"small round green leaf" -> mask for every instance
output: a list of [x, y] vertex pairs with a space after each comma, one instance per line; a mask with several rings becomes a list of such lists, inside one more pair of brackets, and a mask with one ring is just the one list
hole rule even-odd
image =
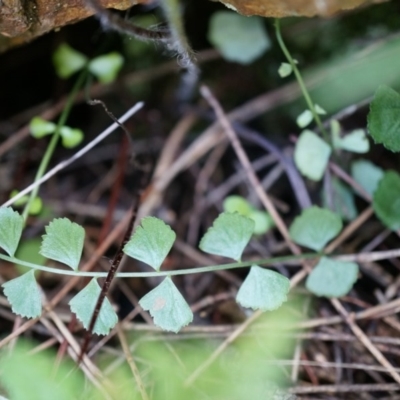
[[[30, 206], [29, 213], [31, 215], [39, 215], [43, 208], [43, 203], [41, 198], [39, 197], [35, 197], [32, 202]], [[23, 196], [13, 203], [15, 207], [21, 207], [27, 203], [29, 199], [29, 197], [27, 196]], [[10, 199], [16, 196], [19, 192], [18, 190], [13, 190], [10, 195]]]
[[233, 195], [226, 198], [223, 203], [223, 207], [224, 211], [231, 213], [235, 213], [236, 212], [242, 215], [251, 219], [255, 222], [254, 233], [256, 235], [260, 235], [265, 233], [274, 226], [274, 222], [267, 212], [257, 210], [251, 206], [251, 205], [247, 200], [240, 196], [236, 195]]
[[303, 128], [310, 124], [313, 119], [313, 115], [311, 111], [309, 110], [305, 110], [297, 117], [296, 121], [297, 125], [301, 128]]
[[312, 180], [317, 181], [321, 180], [326, 168], [331, 152], [331, 147], [313, 132], [305, 129], [301, 134], [295, 146], [294, 159], [296, 166], [303, 175]]
[[375, 142], [383, 144], [387, 149], [396, 152], [400, 152], [400, 95], [394, 90], [386, 86], [380, 86], [376, 92], [373, 100], [370, 105], [370, 111], [368, 115], [368, 129]]
[[53, 220], [50, 224], [45, 227], [46, 233], [42, 238], [43, 238], [40, 254], [50, 259], [58, 261], [67, 265], [74, 270], [78, 269], [84, 242], [85, 232], [82, 227], [66, 218], [59, 218]]
[[6, 251], [12, 258], [18, 246], [21, 236], [24, 224], [23, 218], [18, 212], [14, 211], [9, 207], [0, 207], [0, 247]]
[[284, 62], [283, 64], [282, 62], [278, 70], [278, 72], [279, 76], [282, 78], [289, 76], [291, 74], [293, 70], [291, 64]]
[[[98, 299], [101, 292], [101, 289], [94, 277], [87, 286], [71, 299], [69, 303], [71, 310], [77, 317], [81, 321], [84, 328], [88, 329]], [[105, 298], [101, 308], [93, 330], [93, 333], [100, 335], [107, 335], [110, 331], [118, 322], [118, 317], [108, 299]]]
[[86, 64], [88, 60], [86, 56], [79, 52], [74, 49], [67, 44], [63, 42], [56, 50], [53, 55], [53, 64], [56, 70], [57, 75], [61, 78], [67, 78], [76, 72], [82, 69]]
[[11, 305], [12, 311], [17, 314], [27, 318], [35, 318], [41, 315], [42, 308], [41, 297], [41, 293], [34, 276], [34, 270], [30, 270], [30, 271], [19, 277], [11, 280], [3, 284], [4, 293]]
[[170, 277], [166, 277], [164, 281], [142, 298], [139, 302], [140, 306], [145, 310], [149, 311], [154, 320], [154, 324], [166, 331], [171, 331], [176, 333], [183, 327], [189, 324], [193, 319], [193, 314], [189, 306], [172, 281]]
[[245, 280], [239, 290], [236, 297], [236, 301], [244, 307], [255, 309], [260, 309], [264, 311], [278, 309], [287, 299], [287, 295], [290, 288], [290, 280], [276, 272], [253, 265], [250, 270]]
[[38, 139], [50, 134], [54, 133], [56, 126], [53, 122], [50, 122], [40, 117], [34, 117], [30, 122], [30, 131], [32, 136]]
[[344, 296], [349, 293], [357, 279], [359, 269], [357, 264], [350, 262], [344, 262], [328, 259], [330, 258], [323, 257], [307, 278], [306, 285], [307, 289], [318, 296], [323, 296], [332, 298]]
[[255, 222], [254, 233], [256, 235], [260, 235], [264, 234], [268, 231], [274, 226], [274, 222], [272, 218], [267, 212], [256, 210], [253, 209], [248, 216], [251, 219]]
[[238, 213], [242, 215], [247, 216], [251, 213], [252, 209], [252, 207], [246, 199], [245, 199], [241, 196], [235, 195], [231, 195], [226, 198], [223, 202], [223, 207], [224, 211], [231, 213], [237, 212]]
[[160, 219], [153, 217], [144, 217], [129, 241], [125, 246], [123, 250], [127, 255], [143, 262], [149, 265], [157, 271], [160, 269], [161, 265], [171, 249], [176, 237], [175, 232], [166, 224]]
[[82, 141], [84, 137], [84, 136], [83, 132], [79, 129], [75, 128], [71, 128], [67, 126], [64, 126], [60, 128], [60, 134], [62, 138], [62, 143], [65, 148], [73, 148], [79, 145]]
[[315, 104], [315, 110], [317, 114], [321, 115], [325, 115], [327, 114], [326, 110], [322, 108], [322, 107], [317, 104]]
[[354, 180], [371, 196], [372, 196], [378, 186], [379, 181], [380, 181], [384, 174], [384, 172], [382, 169], [371, 162], [370, 161], [361, 159], [353, 162], [351, 166], [351, 174]]
[[249, 64], [261, 56], [264, 52], [270, 48], [270, 41], [264, 28], [262, 19], [257, 17], [246, 17], [230, 11], [218, 11], [213, 14], [211, 18], [208, 34], [208, 39], [222, 54], [225, 59], [243, 64]]
[[213, 224], [202, 238], [199, 246], [202, 251], [212, 254], [228, 257], [238, 261], [240, 260], [244, 249], [250, 240], [253, 233], [255, 224], [253, 220], [241, 215], [237, 213], [230, 213], [224, 212], [217, 217]]
[[334, 142], [335, 147], [352, 152], [357, 153], [365, 153], [369, 151], [370, 145], [368, 139], [364, 130], [362, 129], [357, 129], [343, 137], [338, 137]]
[[[13, 202], [14, 206], [19, 207], [20, 207], [26, 204], [28, 200], [28, 196], [24, 195], [26, 196], [23, 196], [17, 200]], [[15, 197], [19, 192], [18, 190], [12, 190], [12, 192], [10, 194], [10, 199]]]
[[314, 206], [303, 211], [302, 214], [295, 219], [289, 230], [291, 238], [298, 244], [312, 249], [318, 251], [322, 249], [331, 239], [338, 235], [342, 228], [342, 221], [338, 215], [329, 210]]
[[43, 203], [41, 198], [37, 197], [35, 197], [30, 206], [29, 210], [29, 214], [32, 215], [39, 215], [43, 208]]
[[378, 186], [373, 196], [373, 207], [376, 214], [383, 224], [392, 230], [396, 230], [400, 229], [400, 175], [394, 171], [387, 171], [379, 182]]
[[100, 82], [105, 83], [109, 83], [114, 81], [123, 65], [124, 60], [122, 56], [117, 52], [111, 52], [111, 53], [99, 56], [95, 58], [90, 62], [88, 67], [91, 73], [92, 73], [98, 78]]

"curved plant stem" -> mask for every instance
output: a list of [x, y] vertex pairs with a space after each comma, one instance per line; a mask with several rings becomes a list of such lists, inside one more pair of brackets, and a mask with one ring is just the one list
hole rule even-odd
[[317, 112], [314, 104], [306, 87], [303, 79], [294, 59], [292, 57], [284, 42], [281, 34], [280, 25], [280, 20], [275, 18], [275, 28], [277, 40], [282, 51], [290, 64], [295, 75], [303, 95], [308, 107], [311, 112], [316, 123], [318, 127], [322, 133], [326, 142], [330, 143], [329, 136], [325, 128], [322, 123], [320, 118]]
[[[268, 266], [272, 266], [276, 264], [285, 263], [295, 265], [300, 265], [303, 260], [315, 260], [323, 256], [328, 256], [339, 261], [360, 262], [370, 262], [392, 258], [400, 257], [400, 249], [395, 250], [379, 251], [368, 253], [362, 253], [342, 255], [331, 255], [327, 251], [311, 253], [305, 253], [298, 255], [292, 255], [263, 259], [217, 265], [206, 266], [170, 271], [138, 272], [117, 272], [114, 277], [121, 278], [140, 278], [185, 275], [248, 267], [253, 265]], [[66, 270], [58, 268], [52, 268], [32, 263], [2, 254], [0, 254], [0, 260], [42, 271], [62, 275], [80, 277], [105, 278], [108, 272], [93, 272]]]
[[[300, 262], [305, 259], [317, 259], [325, 254], [319, 253], [305, 253], [301, 255], [293, 255], [264, 259], [254, 260], [243, 262], [199, 267], [170, 271], [142, 272], [124, 272], [116, 273], [115, 277], [120, 278], [138, 278], [171, 276], [180, 275], [184, 275], [217, 271], [247, 267], [254, 265], [262, 265], [267, 266], [287, 262], [287, 263], [295, 261]], [[35, 264], [4, 255], [0, 253], [0, 259], [15, 264], [38, 270], [63, 275], [84, 277], [105, 278], [108, 273], [106, 272], [85, 272], [53, 268]]]
[[195, 55], [189, 44], [185, 31], [181, 13], [181, 6], [179, 0], [164, 0], [162, 3], [163, 8], [168, 21], [172, 37], [171, 47], [178, 53], [179, 60], [184, 68], [186, 67], [193, 72], [197, 71]]
[[[81, 88], [82, 88], [88, 73], [88, 69], [84, 68], [78, 77], [68, 97], [64, 108], [57, 123], [56, 128], [37, 171], [34, 182], [40, 180], [45, 173], [46, 170], [60, 138], [60, 129], [64, 126], [71, 111], [76, 96]], [[36, 186], [32, 191], [26, 204], [23, 211], [22, 215], [25, 222], [32, 204], [36, 197], [40, 186]]]

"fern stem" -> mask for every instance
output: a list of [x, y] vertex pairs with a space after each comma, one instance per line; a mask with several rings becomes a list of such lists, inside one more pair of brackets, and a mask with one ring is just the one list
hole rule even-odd
[[277, 40], [281, 49], [291, 66], [299, 85], [303, 95], [308, 107], [311, 112], [316, 123], [318, 127], [322, 133], [326, 142], [330, 143], [329, 135], [324, 127], [318, 114], [316, 111], [315, 105], [312, 100], [299, 70], [294, 60], [285, 44], [282, 37], [280, 27], [280, 20], [275, 18], [275, 28]]
[[[60, 130], [65, 124], [73, 106], [75, 98], [79, 91], [83, 87], [88, 71], [86, 68], [80, 73], [68, 97], [64, 108], [57, 123], [56, 128], [48, 145], [45, 153], [40, 164], [36, 174], [34, 182], [40, 180], [45, 173], [60, 138]], [[40, 186], [40, 184], [33, 189], [25, 206], [22, 215], [25, 222], [28, 216], [29, 211], [33, 202], [37, 196]]]
[[197, 71], [196, 62], [194, 53], [189, 44], [185, 31], [181, 13], [179, 0], [163, 0], [162, 2], [163, 9], [168, 22], [171, 33], [171, 44], [173, 48], [178, 54], [182, 66], [193, 72]]
[[[248, 267], [255, 265], [271, 266], [275, 264], [284, 263], [296, 262], [296, 265], [301, 263], [302, 260], [309, 259], [316, 259], [324, 255], [323, 253], [305, 253], [301, 255], [293, 255], [264, 259], [255, 260], [243, 262], [199, 267], [169, 271], [145, 272], [120, 272], [115, 274], [115, 278], [140, 278], [157, 277], [183, 275], [218, 271], [225, 270]], [[53, 268], [35, 264], [4, 255], [0, 253], [0, 259], [15, 264], [38, 270], [62, 275], [83, 277], [102, 278], [106, 278], [108, 273], [106, 272], [91, 272], [67, 270], [57, 268]]]

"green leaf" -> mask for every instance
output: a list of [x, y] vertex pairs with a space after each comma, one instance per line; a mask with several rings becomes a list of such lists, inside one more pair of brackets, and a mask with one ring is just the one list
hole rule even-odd
[[[39, 253], [41, 244], [41, 240], [38, 236], [34, 238], [26, 239], [21, 242], [15, 254], [16, 259], [39, 265], [45, 265], [48, 260]], [[16, 264], [15, 266], [19, 273], [20, 274], [26, 273], [31, 270], [31, 268], [21, 265]]]
[[[20, 338], [12, 350], [3, 347], [0, 357], [1, 382], [2, 392], [5, 390], [9, 399], [16, 400], [51, 400], [92, 399], [90, 400], [100, 399], [100, 397], [88, 396], [88, 392], [85, 388], [85, 383], [82, 375], [80, 371], [74, 370], [74, 365], [63, 361], [61, 365], [57, 364], [57, 374], [55, 370], [56, 354], [50, 350], [46, 350], [38, 352], [34, 351], [35, 347], [34, 343], [27, 343], [24, 338]], [[0, 396], [0, 400], [8, 400], [4, 397]]]
[[208, 253], [227, 257], [239, 261], [244, 249], [250, 240], [254, 230], [254, 221], [246, 217], [236, 213], [230, 213], [224, 212], [217, 217], [212, 226], [208, 230], [201, 240], [199, 247], [203, 251]]
[[331, 152], [330, 146], [313, 132], [309, 130], [305, 130], [301, 134], [296, 144], [294, 154], [294, 160], [297, 167], [302, 174], [308, 178], [315, 181], [321, 180], [326, 168]]
[[100, 82], [105, 83], [109, 83], [115, 80], [119, 72], [123, 65], [124, 61], [123, 57], [117, 52], [112, 52], [107, 54], [99, 56], [95, 58], [90, 62], [88, 67], [91, 73], [92, 73], [98, 78]]
[[287, 295], [290, 288], [290, 280], [276, 272], [253, 265], [250, 270], [245, 280], [239, 290], [236, 297], [236, 301], [244, 307], [255, 309], [268, 310], [273, 310], [279, 308], [287, 299]]
[[67, 44], [63, 42], [56, 50], [53, 55], [53, 64], [56, 70], [57, 75], [61, 78], [67, 78], [76, 72], [82, 69], [86, 64], [88, 60], [86, 56], [79, 52], [74, 49]]
[[309, 110], [305, 110], [297, 117], [296, 121], [297, 125], [301, 128], [303, 128], [310, 124], [313, 119], [313, 115], [311, 111]]
[[136, 229], [129, 241], [123, 249], [124, 253], [131, 257], [141, 261], [149, 265], [157, 271], [159, 270], [162, 264], [172, 247], [176, 237], [175, 232], [166, 224], [160, 219], [153, 217], [146, 217], [141, 220], [141, 224]]
[[34, 117], [30, 122], [30, 131], [32, 136], [38, 139], [50, 134], [54, 133], [56, 126], [53, 122], [50, 122], [40, 117]]
[[351, 262], [342, 262], [323, 257], [307, 278], [306, 285], [307, 289], [318, 296], [323, 296], [332, 298], [335, 297], [340, 297], [348, 294], [352, 288], [357, 279], [358, 273], [358, 265]]
[[281, 78], [284, 78], [288, 76], [292, 73], [293, 70], [291, 64], [284, 62], [282, 62], [278, 70], [278, 73]]
[[303, 211], [301, 215], [296, 218], [290, 228], [290, 236], [296, 243], [314, 250], [319, 251], [332, 239], [339, 234], [342, 228], [342, 222], [339, 216], [329, 210], [314, 206]]
[[193, 319], [193, 314], [189, 306], [172, 281], [170, 277], [167, 277], [154, 289], [142, 298], [139, 302], [140, 306], [145, 310], [149, 311], [154, 320], [154, 324], [166, 331], [171, 331], [176, 333], [183, 327], [189, 324]]
[[237, 212], [238, 213], [242, 215], [247, 216], [251, 213], [252, 209], [252, 207], [246, 199], [245, 199], [241, 196], [236, 195], [233, 195], [226, 197], [224, 201], [223, 202], [223, 207], [224, 211], [231, 213]]
[[84, 136], [83, 132], [79, 129], [75, 128], [71, 128], [67, 126], [64, 126], [60, 128], [60, 134], [62, 138], [62, 143], [65, 148], [73, 148], [80, 144], [83, 140]]
[[249, 64], [261, 56], [264, 52], [270, 48], [271, 44], [263, 25], [263, 19], [256, 17], [246, 17], [233, 12], [225, 11], [218, 11], [213, 14], [211, 18], [208, 34], [208, 39], [221, 53], [225, 59], [242, 64]]
[[6, 251], [12, 258], [18, 246], [21, 237], [24, 224], [23, 218], [18, 212], [14, 211], [9, 207], [0, 207], [0, 247]]
[[[88, 330], [101, 290], [101, 288], [94, 277], [87, 286], [71, 299], [69, 303], [71, 310], [82, 323], [83, 327]], [[100, 335], [107, 335], [110, 331], [118, 322], [118, 317], [108, 299], [105, 298], [101, 308], [93, 330], [93, 333]]]
[[[13, 202], [13, 205], [16, 207], [20, 207], [26, 204], [28, 200], [28, 196], [23, 196], [17, 200]], [[15, 197], [19, 192], [18, 190], [12, 190], [10, 194], [10, 199]]]
[[349, 151], [356, 153], [364, 153], [368, 152], [370, 148], [370, 144], [364, 129], [356, 129], [342, 137], [341, 132], [342, 129], [340, 123], [336, 120], [332, 120], [330, 124], [332, 137], [333, 147], [337, 149], [341, 149]]
[[400, 227], [400, 175], [394, 171], [387, 171], [379, 182], [378, 186], [373, 196], [373, 208], [378, 217], [385, 226], [392, 230], [398, 230]]
[[368, 115], [368, 129], [375, 142], [383, 144], [387, 149], [396, 152], [400, 152], [400, 94], [386, 86], [380, 86], [376, 92], [373, 100], [370, 105], [370, 111]]
[[43, 203], [41, 198], [39, 197], [35, 197], [30, 206], [29, 210], [29, 214], [32, 215], [36, 215], [40, 214], [43, 208]]
[[[35, 197], [30, 206], [29, 213], [31, 215], [39, 215], [43, 208], [43, 203], [40, 197]], [[20, 207], [24, 205], [28, 202], [29, 198], [28, 196], [23, 196], [12, 204], [16, 207]], [[16, 196], [19, 192], [18, 190], [13, 190], [10, 195], [10, 199]]]
[[46, 235], [43, 235], [43, 239], [40, 254], [50, 259], [58, 261], [67, 265], [74, 270], [78, 269], [83, 247], [85, 232], [82, 227], [66, 218], [59, 218], [53, 220], [50, 224], [45, 227]]
[[268, 231], [274, 226], [274, 222], [271, 216], [266, 212], [253, 209], [248, 216], [251, 219], [255, 222], [254, 233], [256, 235], [260, 235], [264, 234]]
[[339, 215], [344, 219], [350, 221], [354, 220], [358, 214], [354, 199], [354, 195], [352, 190], [348, 186], [344, 184], [336, 178], [332, 178], [332, 193], [328, 193], [333, 196], [332, 197], [333, 202], [332, 207], [328, 207], [327, 193], [325, 190], [323, 193], [323, 201], [324, 207], [329, 208], [333, 211]]
[[371, 162], [370, 161], [361, 159], [353, 162], [351, 166], [351, 174], [354, 180], [371, 196], [372, 196], [378, 186], [379, 181], [380, 181], [384, 174], [383, 168], [382, 169]]
[[41, 293], [34, 276], [34, 270], [31, 270], [23, 275], [22, 275], [3, 284], [4, 293], [8, 300], [14, 313], [27, 318], [35, 318], [41, 315], [42, 308], [41, 299]]
[[255, 224], [254, 231], [254, 235], [260, 235], [265, 233], [274, 226], [273, 220], [267, 212], [257, 210], [245, 199], [242, 196], [233, 195], [226, 198], [223, 203], [223, 208], [225, 212], [232, 213], [238, 213], [253, 220]]
[[321, 115], [325, 115], [327, 114], [326, 110], [322, 108], [322, 107], [317, 104], [315, 104], [315, 110], [317, 114]]
[[357, 129], [343, 137], [334, 137], [334, 147], [349, 151], [356, 153], [365, 153], [369, 151], [370, 145], [368, 139], [364, 130], [362, 129]]

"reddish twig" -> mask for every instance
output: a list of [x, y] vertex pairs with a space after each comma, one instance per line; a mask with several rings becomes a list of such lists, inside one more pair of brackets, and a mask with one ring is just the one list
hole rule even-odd
[[131, 216], [122, 241], [120, 244], [114, 257], [109, 271], [96, 304], [91, 320], [89, 324], [88, 331], [85, 336], [84, 341], [81, 347], [81, 351], [78, 360], [78, 364], [80, 363], [88, 348], [92, 335], [93, 330], [102, 306], [112, 281], [124, 255], [123, 249], [131, 236], [136, 219], [142, 195], [147, 187], [150, 179], [150, 167], [145, 165], [141, 174], [141, 178], [138, 189], [134, 195]]

